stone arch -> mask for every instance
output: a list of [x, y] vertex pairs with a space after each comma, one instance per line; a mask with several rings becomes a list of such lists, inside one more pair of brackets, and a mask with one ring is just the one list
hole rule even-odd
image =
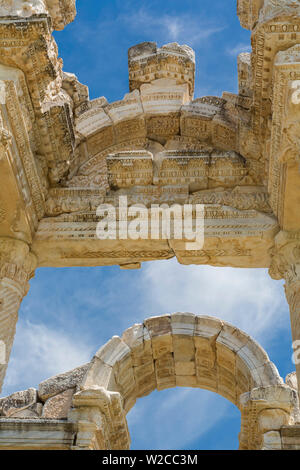
[[[137, 324], [125, 331], [122, 337], [115, 336], [97, 351], [81, 384], [81, 391], [75, 394], [70, 419], [78, 423], [87, 421], [91, 409], [100, 409], [101, 423], [98, 427], [100, 434], [98, 448], [111, 449], [125, 449], [130, 447], [130, 439], [125, 416], [134, 405], [137, 399], [147, 395], [156, 389], [161, 390], [177, 386], [202, 388], [218, 393], [236, 405], [242, 413], [242, 423], [240, 437], [240, 448], [263, 448], [263, 433], [268, 432], [268, 426], [275, 427], [272, 418], [276, 410], [275, 420], [285, 424], [290, 421], [292, 410], [297, 406], [295, 394], [290, 387], [285, 385], [276, 368], [260, 345], [248, 335], [228, 323], [213, 317], [196, 315], [187, 313], [178, 313], [171, 315], [164, 315], [147, 319], [141, 324]], [[262, 420], [263, 426], [261, 433], [258, 428], [260, 413], [266, 410], [274, 410]], [[77, 444], [80, 448], [80, 431], [77, 437]]]
[[137, 399], [150, 393], [157, 388], [159, 390], [176, 386], [199, 387], [218, 393], [236, 405], [240, 395], [255, 388], [283, 383], [275, 366], [270, 360], [266, 352], [250, 336], [226, 322], [207, 316], [198, 316], [191, 314], [174, 314], [149, 318], [142, 324], [136, 324], [123, 333], [122, 338], [115, 336], [97, 351], [86, 377], [84, 387], [95, 385], [103, 387], [108, 390], [120, 392], [124, 399], [124, 408], [127, 413]]

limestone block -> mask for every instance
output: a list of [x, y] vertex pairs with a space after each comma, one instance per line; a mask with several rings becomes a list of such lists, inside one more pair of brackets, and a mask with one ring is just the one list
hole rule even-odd
[[177, 336], [173, 336], [173, 341], [174, 355], [175, 363], [180, 362], [187, 362], [194, 361], [195, 357], [195, 346], [193, 338], [185, 335], [175, 335]]
[[136, 403], [136, 396], [129, 395], [129, 396], [124, 398], [124, 405], [123, 403], [124, 412], [127, 414], [133, 407]]
[[153, 157], [151, 153], [146, 151], [134, 151], [130, 152], [120, 152], [116, 154], [109, 154], [106, 159], [108, 175], [108, 181], [111, 189], [122, 188], [127, 188], [138, 185], [141, 186], [146, 186], [152, 184], [153, 178]]
[[107, 106], [105, 110], [108, 115], [115, 124], [123, 120], [128, 120], [133, 118], [143, 113], [143, 107], [141, 103], [140, 94], [138, 90], [134, 90], [133, 92], [129, 93], [124, 96], [123, 100], [112, 103]]
[[76, 11], [75, 0], [26, 0], [28, 1], [20, 0], [6, 0], [0, 4], [0, 16], [19, 16], [25, 20], [33, 15], [42, 15], [48, 14], [52, 17], [53, 28], [56, 30], [62, 30], [69, 23], [75, 19]]
[[201, 315], [196, 317], [195, 330], [195, 336], [210, 338], [217, 336], [220, 332], [222, 328], [223, 322], [219, 319], [218, 318]]
[[122, 336], [122, 340], [126, 343], [131, 350], [131, 354], [132, 362], [133, 366], [137, 366], [153, 362], [153, 356], [151, 340], [149, 333], [146, 327], [142, 324], [137, 324], [132, 327], [128, 329], [124, 332]]
[[95, 108], [88, 111], [82, 114], [76, 121], [76, 130], [81, 134], [86, 137], [88, 137], [93, 134], [97, 131], [111, 125], [112, 121], [103, 108], [99, 107], [100, 108]]
[[80, 388], [82, 389], [89, 388], [95, 384], [106, 389], [113, 390], [115, 389], [115, 381], [113, 367], [106, 364], [103, 361], [96, 357], [94, 357], [90, 364], [85, 375], [80, 383]]
[[184, 361], [177, 361], [175, 364], [175, 369], [176, 375], [181, 376], [195, 376], [196, 372], [195, 363], [194, 361], [182, 362]]
[[140, 345], [145, 341], [150, 339], [150, 337], [146, 329], [146, 332], [143, 324], [136, 324], [126, 330], [125, 331], [122, 336], [122, 340], [127, 344], [130, 349], [134, 348]]
[[277, 431], [270, 431], [263, 434], [263, 437], [262, 450], [280, 450], [282, 449], [281, 438], [280, 433]]
[[147, 328], [143, 327], [145, 341], [144, 341], [138, 346], [134, 347], [131, 351], [132, 362], [134, 366], [139, 366], [144, 364], [148, 364], [153, 362], [153, 358], [152, 343]]
[[229, 324], [230, 323], [223, 322], [222, 329], [217, 339], [217, 344], [221, 344], [228, 347], [232, 351], [238, 351], [248, 343], [250, 337], [240, 330]]
[[252, 96], [252, 85], [251, 60], [251, 55], [252, 54], [243, 52], [244, 53], [239, 54], [238, 57], [238, 72], [239, 90], [239, 94], [245, 96]]
[[264, 0], [238, 0], [237, 5], [237, 13], [239, 17], [242, 27], [246, 28], [251, 30], [258, 19], [260, 10], [264, 3]]
[[192, 337], [184, 335], [177, 335], [173, 337], [174, 356], [175, 364], [175, 370], [176, 376], [195, 376], [196, 372], [195, 367], [195, 347], [194, 342]]
[[10, 418], [19, 419], [40, 419], [40, 418], [42, 414], [43, 407], [42, 403], [37, 403], [33, 405], [32, 405], [27, 408], [25, 408], [17, 410], [10, 410], [10, 411], [7, 416]]
[[[230, 122], [219, 115], [216, 115], [212, 121], [212, 141], [213, 145], [224, 150], [235, 151], [237, 148], [237, 131], [235, 126], [233, 122]], [[236, 159], [236, 164], [238, 164], [238, 154], [235, 154], [237, 158]], [[240, 156], [240, 164], [242, 164], [242, 160]]]
[[185, 45], [181, 46], [176, 43], [167, 44], [157, 49], [157, 44], [153, 42], [145, 42], [132, 47], [128, 51], [129, 80], [130, 90], [140, 89], [143, 84], [148, 83], [152, 83], [159, 79], [163, 79], [174, 80], [178, 85], [183, 84], [188, 84], [189, 90], [189, 97], [192, 98], [194, 90], [195, 58], [194, 51], [189, 47]]
[[[120, 121], [114, 124], [114, 129], [115, 133], [116, 141], [119, 145], [123, 144], [123, 147], [128, 148], [128, 139], [143, 139], [143, 142], [145, 142], [147, 132], [145, 118], [143, 114], [141, 116], [134, 118]], [[138, 144], [137, 148], [145, 149], [145, 143], [143, 144]]]
[[253, 372], [258, 373], [259, 376], [263, 385], [272, 385], [279, 384], [277, 385], [283, 384], [283, 380], [279, 375], [278, 371], [275, 365], [271, 362], [267, 362], [267, 363], [260, 367], [256, 368]]
[[208, 338], [204, 338], [199, 336], [194, 336], [195, 352], [195, 357], [196, 367], [200, 367], [213, 368], [215, 364], [216, 360], [216, 350], [214, 341]]
[[171, 317], [172, 334], [175, 335], [184, 335], [193, 336], [194, 334], [195, 327], [196, 317], [194, 314], [186, 313], [174, 313]]
[[151, 317], [144, 321], [144, 325], [145, 325], [149, 332], [150, 337], [152, 338], [155, 336], [160, 336], [170, 334], [172, 334], [171, 323], [171, 319], [170, 315], [163, 315], [161, 316]]
[[116, 382], [118, 389], [122, 395], [126, 399], [133, 395], [135, 398], [136, 392], [136, 386], [132, 358], [130, 354], [114, 365], [114, 373]]
[[240, 403], [242, 407], [247, 407], [250, 401], [259, 402], [263, 404], [276, 409], [279, 408], [290, 412], [298, 403], [297, 399], [297, 395], [294, 390], [287, 386], [282, 384], [277, 385], [269, 385], [269, 386], [253, 388], [250, 392], [243, 394], [240, 398]]
[[[300, 7], [298, 3], [292, 0], [265, 0], [261, 9], [259, 13], [259, 21], [264, 22], [272, 19], [277, 16], [300, 16]], [[262, 4], [261, 0], [260, 1], [260, 4]], [[256, 0], [257, 3], [259, 0]]]
[[248, 369], [244, 362], [237, 356], [236, 359], [236, 372], [237, 392], [237, 396], [242, 395], [240, 394], [245, 393], [253, 388], [252, 383], [253, 385], [253, 381]]
[[285, 383], [293, 389], [298, 391], [298, 385], [296, 372], [292, 372], [286, 376]]
[[156, 359], [160, 357], [166, 355], [164, 354], [173, 352], [173, 337], [171, 334], [167, 334], [169, 335], [157, 336], [152, 337], [152, 346], [153, 358]]
[[289, 425], [290, 419], [290, 415], [282, 409], [267, 409], [260, 412], [258, 416], [258, 425], [261, 432], [265, 433], [269, 431], [279, 431], [283, 425]]
[[182, 105], [189, 101], [189, 88], [187, 84], [176, 85], [176, 80], [168, 79], [158, 79], [149, 84], [143, 84], [140, 89], [141, 93], [141, 99], [144, 110], [145, 113], [154, 114], [164, 114], [180, 111]]
[[[44, 14], [48, 13], [45, 0], [30, 0], [25, 3], [21, 0], [6, 0], [5, 2], [1, 2], [0, 7], [0, 16], [18, 16], [26, 18], [34, 14]], [[52, 0], [49, 0], [49, 4]]]
[[176, 185], [193, 184], [195, 189], [195, 190], [208, 189], [208, 167], [210, 158], [207, 152], [164, 151], [162, 162], [158, 176], [158, 182], [162, 185]]
[[[98, 159], [97, 155], [103, 151], [105, 157], [107, 153], [105, 149], [114, 145], [115, 141], [114, 128], [107, 120], [104, 122], [106, 125], [95, 131], [87, 137], [87, 150], [90, 157], [95, 156], [96, 160], [98, 165]], [[79, 171], [86, 175], [90, 175], [91, 179], [95, 169], [95, 164], [94, 160], [90, 158], [86, 163], [85, 161]], [[84, 133], [89, 132], [88, 127], [84, 128], [85, 124], [83, 121], [82, 125]], [[106, 171], [105, 159], [103, 157], [102, 162], [104, 161], [103, 169]]]
[[191, 118], [204, 118], [208, 120], [212, 119], [215, 115], [221, 111], [223, 107], [225, 102], [221, 98], [211, 97], [204, 97], [196, 99], [189, 103], [184, 105], [181, 110], [184, 117], [186, 118], [190, 117]]
[[48, 379], [44, 381], [39, 384], [38, 394], [40, 401], [45, 401], [49, 398], [65, 391], [66, 390], [80, 386], [81, 382], [82, 381], [90, 366], [90, 364], [85, 364], [66, 373], [55, 376]]
[[183, 376], [176, 375], [176, 386], [184, 387], [188, 387], [197, 388], [199, 387], [196, 376], [187, 375]]
[[235, 377], [236, 369], [236, 356], [235, 352], [230, 349], [217, 341], [219, 340], [217, 338], [216, 347], [216, 354], [218, 365], [226, 369], [232, 373]]
[[228, 370], [228, 369], [218, 365], [217, 370], [218, 383], [218, 387], [217, 389], [220, 394], [229, 400], [233, 403], [236, 404], [237, 400], [236, 383], [236, 377], [234, 373]]
[[300, 450], [300, 425], [295, 425], [291, 426], [284, 426], [281, 430], [281, 434], [282, 446], [283, 450]]
[[[185, 136], [197, 138], [201, 135], [201, 140], [205, 141], [209, 144], [211, 142], [212, 130], [212, 118], [206, 117], [199, 115], [189, 114], [189, 107], [183, 107], [181, 112], [180, 125], [182, 135]], [[184, 112], [185, 108], [188, 112]]]
[[72, 404], [72, 400], [75, 390], [76, 389], [72, 388], [61, 393], [55, 396], [48, 399], [45, 403], [43, 409], [42, 417], [50, 419], [62, 419], [67, 418]]
[[198, 366], [196, 362], [196, 373], [197, 383], [199, 387], [210, 391], [217, 392], [218, 386], [217, 370], [216, 366], [212, 368], [199, 365]]
[[152, 345], [151, 341], [146, 341], [144, 342], [138, 346], [132, 349], [131, 354], [134, 367], [135, 366], [152, 363], [153, 361], [153, 356]]
[[75, 432], [72, 423], [64, 421], [26, 418], [28, 419], [16, 418], [10, 419], [6, 418], [2, 418], [0, 432], [0, 450], [70, 450], [74, 442]]
[[137, 386], [137, 397], [145, 396], [152, 392], [156, 388], [157, 384], [156, 379], [154, 365], [153, 361], [147, 364], [138, 366], [133, 368], [135, 377], [135, 381]]
[[131, 352], [130, 348], [122, 341], [120, 337], [114, 335], [111, 340], [107, 342], [104, 346], [99, 349], [95, 356], [100, 359], [106, 364], [110, 366], [114, 366], [116, 362], [120, 361], [120, 360]]
[[157, 390], [162, 390], [166, 388], [174, 387], [176, 384], [175, 371], [175, 367], [173, 354], [169, 352], [154, 361], [157, 386]]
[[250, 369], [253, 369], [257, 367], [257, 363], [262, 364], [269, 362], [269, 358], [265, 351], [251, 338], [252, 339], [248, 341], [246, 345], [241, 348], [237, 353], [237, 356], [241, 358], [247, 365]]
[[0, 399], [0, 416], [10, 416], [20, 410], [24, 411], [23, 410], [31, 407], [37, 403], [38, 399], [37, 390], [33, 388], [23, 391], [17, 392], [7, 397]]
[[147, 137], [151, 139], [159, 142], [162, 138], [166, 139], [170, 139], [171, 137], [178, 136], [180, 129], [180, 113], [169, 113], [166, 115], [161, 114], [159, 115], [155, 115], [147, 116], [146, 119]]

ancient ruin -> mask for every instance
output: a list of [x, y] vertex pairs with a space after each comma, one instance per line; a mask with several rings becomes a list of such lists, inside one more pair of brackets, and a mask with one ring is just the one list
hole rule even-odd
[[[300, 2], [296, 0], [237, 0], [240, 24], [252, 32], [252, 53], [241, 53], [238, 58], [239, 94], [224, 92], [222, 97], [194, 97], [195, 57], [190, 47], [173, 43], [159, 47], [153, 42], [141, 43], [128, 51], [129, 91], [122, 100], [110, 104], [103, 97], [90, 101], [88, 90], [73, 74], [64, 72], [52, 33], [65, 27], [76, 16], [75, 0], [1, 0], [0, 5], [0, 359], [0, 389], [3, 382], [14, 337], [19, 307], [37, 267], [99, 266], [118, 265], [123, 269], [137, 269], [142, 262], [177, 258], [178, 263], [246, 268], [268, 268], [272, 279], [284, 279], [286, 295], [290, 310], [293, 341], [300, 341], [300, 21]], [[300, 449], [300, 425], [298, 395], [300, 388], [300, 362], [285, 384], [263, 350], [246, 334], [217, 319], [186, 314], [151, 318], [125, 332], [122, 339], [115, 337], [97, 353], [91, 363], [41, 384], [39, 391], [31, 389], [0, 400], [0, 448], [128, 449], [130, 442], [125, 415], [137, 399], [153, 390], [176, 386], [190, 386], [208, 389], [224, 396], [237, 405], [242, 415], [240, 449]], [[129, 204], [142, 204], [148, 208], [153, 204], [201, 204], [204, 208], [204, 245], [199, 249], [187, 249], [187, 239], [177, 239], [172, 233], [168, 238], [122, 239], [97, 238], [98, 206], [104, 204], [115, 207], [118, 228], [123, 222], [119, 207], [120, 196], [126, 196]]]

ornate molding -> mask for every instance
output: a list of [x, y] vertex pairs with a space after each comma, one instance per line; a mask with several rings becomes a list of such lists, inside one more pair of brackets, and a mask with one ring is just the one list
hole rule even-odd
[[0, 17], [18, 17], [26, 19], [34, 15], [50, 15], [52, 20], [54, 30], [62, 30], [69, 23], [74, 20], [76, 13], [75, 0], [8, 0], [0, 0]]
[[29, 246], [25, 243], [19, 240], [7, 238], [0, 238], [0, 282], [7, 280], [13, 281], [21, 290], [20, 292], [22, 297], [27, 293], [29, 288], [28, 281], [34, 276], [34, 272], [37, 265], [37, 260], [34, 254], [30, 252]]

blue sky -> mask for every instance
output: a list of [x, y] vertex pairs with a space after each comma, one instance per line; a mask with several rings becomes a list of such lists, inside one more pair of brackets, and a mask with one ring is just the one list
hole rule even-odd
[[[21, 306], [15, 342], [2, 395], [33, 386], [37, 387], [42, 380], [87, 362], [101, 345], [133, 324], [153, 315], [183, 311], [216, 316], [232, 323], [253, 336], [267, 351], [283, 377], [293, 370], [289, 316], [282, 282], [270, 280], [266, 270], [245, 270], [179, 265], [175, 260], [143, 264], [141, 271], [122, 271], [117, 267], [95, 268], [38, 269], [31, 283], [31, 289]], [[76, 20], [63, 31], [55, 34], [65, 71], [76, 73], [81, 82], [89, 86], [91, 99], [104, 95], [110, 102], [122, 98], [128, 90], [127, 53], [129, 47], [143, 41], [156, 41], [160, 45], [175, 41], [195, 48], [197, 64], [196, 87], [195, 96], [210, 95], [221, 95], [222, 91], [237, 91], [236, 55], [240, 52], [249, 50], [250, 34], [240, 27], [236, 14], [236, 0], [185, 0], [154, 0], [77, 0], [78, 12]], [[240, 424], [239, 411], [225, 399], [207, 391], [179, 388], [154, 393], [138, 401], [128, 416], [133, 449], [237, 449]]]

